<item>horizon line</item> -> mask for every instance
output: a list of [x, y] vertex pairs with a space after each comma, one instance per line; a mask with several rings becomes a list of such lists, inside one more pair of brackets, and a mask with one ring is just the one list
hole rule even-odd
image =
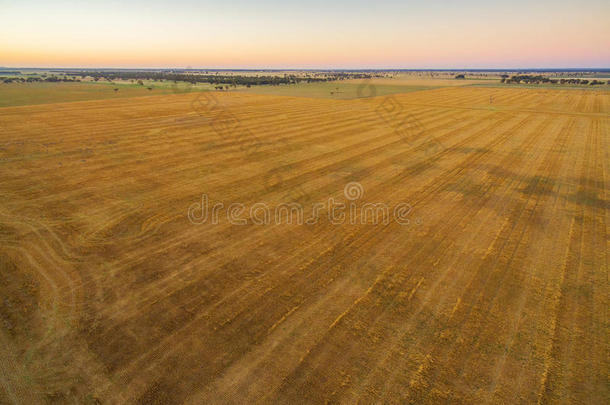
[[105, 70], [172, 70], [195, 71], [207, 70], [216, 71], [519, 71], [523, 70], [542, 71], [610, 71], [610, 67], [518, 67], [513, 68], [501, 67], [477, 68], [456, 67], [454, 68], [409, 68], [387, 67], [380, 68], [360, 67], [320, 67], [316, 68], [282, 67], [266, 67], [262, 68], [248, 67], [237, 67], [233, 68], [227, 67], [220, 68], [216, 67], [118, 67], [105, 67], [101, 66], [93, 67], [64, 67], [42, 66], [33, 67], [13, 66], [0, 66], [0, 70], [4, 70], [11, 69], [64, 70], [76, 69], [81, 70], [94, 70], [98, 69]]

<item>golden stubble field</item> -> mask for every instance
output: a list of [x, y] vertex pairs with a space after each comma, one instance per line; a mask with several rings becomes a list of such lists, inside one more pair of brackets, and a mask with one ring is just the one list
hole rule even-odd
[[[188, 94], [0, 108], [0, 402], [35, 403], [374, 403], [605, 403], [609, 396], [608, 257], [610, 93], [600, 91], [463, 88], [457, 86], [369, 99], [335, 100], [224, 93], [204, 97]], [[192, 224], [186, 211], [206, 194], [212, 202], [275, 205], [291, 200], [308, 207], [332, 197], [345, 202], [344, 186], [357, 181], [365, 192], [357, 202], [409, 203], [410, 224], [331, 223], [324, 215], [314, 225], [231, 223], [221, 215], [217, 224]]]

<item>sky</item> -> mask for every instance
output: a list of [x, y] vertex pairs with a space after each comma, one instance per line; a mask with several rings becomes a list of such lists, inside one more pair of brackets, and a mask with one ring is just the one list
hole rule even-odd
[[610, 68], [610, 0], [552, 1], [514, 0], [510, 2], [464, 0], [460, 1], [333, 0], [260, 0], [256, 1], [234, 0], [157, 0], [105, 1], [0, 0], [0, 67], [211, 68], [341, 69], [370, 68], [374, 69], [531, 68]]

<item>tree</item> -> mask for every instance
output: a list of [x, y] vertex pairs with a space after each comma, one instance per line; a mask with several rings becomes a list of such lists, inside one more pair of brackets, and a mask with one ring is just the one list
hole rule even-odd
[[144, 84], [142, 80], [138, 80], [137, 83], [139, 85], [143, 86]]

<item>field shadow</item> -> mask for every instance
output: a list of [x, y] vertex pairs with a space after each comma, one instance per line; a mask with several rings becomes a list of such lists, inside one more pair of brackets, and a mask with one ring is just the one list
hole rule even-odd
[[490, 151], [490, 150], [486, 148], [472, 147], [462, 147], [452, 146], [445, 149], [450, 152], [455, 152], [464, 154], [477, 153], [485, 153]]
[[[604, 182], [595, 179], [578, 177], [570, 177], [562, 179], [552, 176], [535, 175], [531, 176], [524, 176], [497, 165], [487, 165], [482, 168], [490, 176], [502, 182], [508, 181], [521, 185], [511, 191], [511, 198], [554, 197], [579, 206], [585, 206], [600, 210], [610, 210], [610, 201], [603, 198]], [[485, 184], [476, 182], [467, 176], [445, 187], [445, 191], [455, 192], [469, 198], [483, 198], [487, 192]]]

